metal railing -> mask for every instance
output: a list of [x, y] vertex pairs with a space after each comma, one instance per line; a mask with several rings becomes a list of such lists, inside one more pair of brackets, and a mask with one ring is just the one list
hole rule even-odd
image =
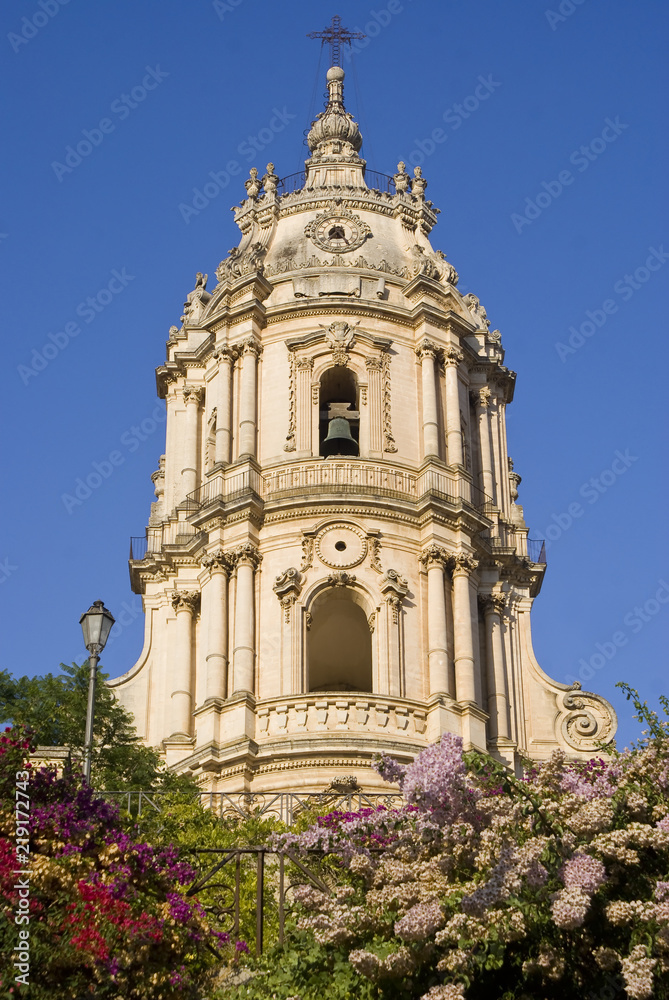
[[546, 564], [546, 542], [542, 539], [533, 539], [527, 538], [528, 556], [531, 562], [539, 564]]
[[[326, 807], [331, 811], [357, 812], [365, 808], [398, 808], [404, 801], [400, 793], [368, 792], [359, 791], [341, 792], [327, 791], [319, 792], [201, 792], [198, 797], [200, 804], [221, 819], [243, 819], [262, 816], [274, 818], [290, 827], [301, 813], [313, 809]], [[161, 813], [163, 809], [160, 800], [167, 793], [136, 790], [132, 791], [105, 791], [97, 793], [104, 798], [111, 798], [133, 815], [140, 817], [145, 811]]]
[[[366, 168], [364, 175], [365, 181], [370, 189], [388, 193], [392, 195], [396, 194], [393, 176], [374, 170]], [[277, 189], [277, 194], [282, 195], [301, 190], [305, 186], [306, 175], [306, 171], [299, 171], [283, 178], [278, 182]]]
[[149, 555], [160, 554], [164, 546], [177, 545], [188, 545], [199, 537], [204, 538], [204, 533], [186, 521], [174, 521], [155, 527], [147, 527], [145, 536], [132, 536], [130, 540], [130, 553], [129, 557], [131, 561], [141, 561]]

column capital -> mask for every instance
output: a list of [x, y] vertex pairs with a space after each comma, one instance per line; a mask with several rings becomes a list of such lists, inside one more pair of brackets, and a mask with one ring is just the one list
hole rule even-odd
[[476, 570], [479, 564], [477, 560], [467, 553], [459, 553], [454, 556], [453, 570], [454, 574], [464, 574], [468, 575]]
[[496, 594], [479, 594], [477, 598], [479, 606], [482, 608], [485, 614], [494, 614], [501, 615], [506, 607], [506, 597], [502, 594], [498, 593]]
[[198, 407], [204, 398], [204, 391], [202, 387], [189, 386], [187, 385], [182, 388], [182, 395], [185, 403], [194, 402]]
[[438, 565], [445, 569], [451, 568], [454, 562], [452, 554], [448, 552], [445, 548], [433, 542], [425, 548], [419, 557], [421, 563], [427, 570], [433, 566]]
[[383, 371], [383, 358], [365, 358], [365, 365], [368, 371], [372, 370], [377, 371]]
[[262, 556], [255, 545], [250, 542], [246, 542], [227, 553], [227, 556], [230, 561], [230, 565], [236, 567], [240, 565], [249, 565], [255, 570], [258, 568], [262, 560]]
[[488, 386], [484, 386], [477, 389], [471, 390], [470, 395], [473, 402], [478, 406], [485, 408], [489, 407], [492, 393]]
[[433, 342], [426, 338], [425, 338], [415, 347], [415, 353], [421, 362], [426, 358], [434, 360], [439, 356], [441, 352], [439, 347]]
[[224, 552], [221, 548], [217, 549], [204, 555], [200, 560], [203, 567], [209, 569], [211, 573], [218, 571], [223, 571], [227, 575], [231, 572], [232, 566], [230, 556]]
[[240, 355], [253, 355], [257, 358], [262, 352], [262, 346], [255, 336], [249, 336], [241, 341], [236, 347]]
[[464, 353], [459, 349], [453, 346], [448, 346], [443, 353], [443, 361], [446, 366], [450, 366], [457, 367], [458, 364], [464, 360]]
[[297, 358], [296, 356], [295, 361], [296, 369], [301, 370], [312, 371], [314, 366], [314, 357], [303, 357]]
[[222, 345], [213, 350], [213, 358], [220, 363], [221, 361], [233, 364], [239, 354], [238, 348], [228, 345]]
[[182, 591], [174, 590], [170, 597], [172, 605], [177, 614], [182, 611], [187, 611], [191, 614], [195, 614], [199, 608], [200, 600], [200, 593], [197, 591]]

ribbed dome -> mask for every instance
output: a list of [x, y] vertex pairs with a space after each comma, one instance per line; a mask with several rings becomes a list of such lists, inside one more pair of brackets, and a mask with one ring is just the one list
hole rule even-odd
[[320, 144], [326, 141], [339, 140], [350, 144], [356, 152], [361, 148], [362, 138], [358, 125], [350, 114], [346, 112], [343, 101], [343, 82], [345, 74], [341, 67], [335, 66], [329, 69], [327, 75], [327, 82], [329, 93], [328, 103], [324, 112], [319, 115], [313, 123], [307, 138], [308, 145], [311, 151], [315, 152]]

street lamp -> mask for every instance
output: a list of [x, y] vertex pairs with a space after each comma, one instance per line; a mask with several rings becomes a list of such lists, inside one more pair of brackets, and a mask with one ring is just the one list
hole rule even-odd
[[87, 612], [81, 616], [80, 621], [82, 628], [85, 645], [89, 653], [89, 663], [90, 667], [86, 724], [84, 756], [84, 778], [86, 783], [90, 785], [95, 699], [95, 691], [99, 656], [105, 645], [115, 620], [111, 614], [104, 606], [103, 602], [99, 600], [94, 602]]

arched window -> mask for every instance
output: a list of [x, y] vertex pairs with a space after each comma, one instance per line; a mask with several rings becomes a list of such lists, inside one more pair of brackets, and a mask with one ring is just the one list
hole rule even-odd
[[358, 387], [355, 375], [342, 365], [325, 370], [320, 380], [319, 409], [320, 413], [319, 428], [319, 454], [326, 457], [337, 455], [357, 456], [359, 452], [359, 432]]
[[372, 649], [370, 629], [365, 611], [354, 601], [347, 588], [335, 588], [327, 591], [320, 595], [313, 604], [310, 629], [307, 635], [307, 652], [308, 688], [309, 692], [341, 690], [367, 692], [372, 692]]

